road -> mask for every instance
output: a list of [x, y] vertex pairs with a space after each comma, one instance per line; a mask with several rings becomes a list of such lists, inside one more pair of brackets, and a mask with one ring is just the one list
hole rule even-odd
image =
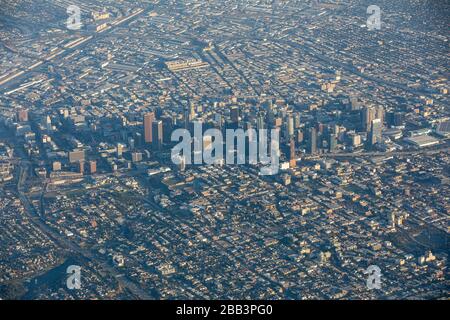
[[[13, 80], [20, 81], [28, 77], [29, 73], [38, 67], [45, 65], [49, 62], [59, 57], [63, 57], [75, 51], [79, 47], [93, 41], [97, 41], [100, 36], [110, 33], [112, 30], [126, 22], [130, 22], [135, 18], [143, 13], [148, 12], [154, 6], [150, 6], [145, 9], [138, 9], [131, 14], [129, 16], [117, 19], [111, 23], [111, 25], [104, 29], [96, 32], [95, 35], [85, 36], [81, 37], [76, 40], [71, 42], [60, 48], [57, 47], [52, 50], [50, 55], [45, 56], [41, 60], [34, 63], [30, 66], [21, 68], [14, 72], [7, 74], [0, 75], [0, 91], [8, 92], [6, 85], [12, 82]], [[19, 87], [9, 92], [11, 93], [21, 88]]]
[[93, 261], [101, 266], [101, 270], [95, 270], [103, 275], [107, 273], [115, 278], [121, 287], [129, 290], [134, 295], [140, 299], [150, 300], [154, 298], [146, 292], [139, 288], [139, 286], [122, 275], [104, 259], [89, 249], [79, 247], [78, 245], [70, 241], [66, 237], [51, 229], [45, 222], [44, 216], [39, 214], [29, 200], [24, 190], [24, 182], [26, 181], [30, 167], [29, 162], [23, 160], [20, 164], [20, 168], [19, 179], [17, 188], [19, 193], [19, 197], [25, 209], [25, 213], [32, 224], [45, 234], [66, 252], [72, 252], [76, 254], [78, 259], [86, 261]]

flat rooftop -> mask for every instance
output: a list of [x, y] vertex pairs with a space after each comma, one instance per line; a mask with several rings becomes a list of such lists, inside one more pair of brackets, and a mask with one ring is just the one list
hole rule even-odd
[[414, 145], [421, 148], [434, 145], [439, 144], [439, 140], [431, 136], [427, 135], [418, 135], [420, 136], [410, 137], [405, 139], [406, 142]]

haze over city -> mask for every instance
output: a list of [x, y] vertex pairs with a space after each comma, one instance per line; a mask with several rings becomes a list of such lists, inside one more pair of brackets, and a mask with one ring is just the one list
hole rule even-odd
[[184, 0], [113, 1], [81, 0], [0, 0], [0, 300], [359, 300], [448, 299], [450, 124], [449, 89], [449, 1], [422, 0]]

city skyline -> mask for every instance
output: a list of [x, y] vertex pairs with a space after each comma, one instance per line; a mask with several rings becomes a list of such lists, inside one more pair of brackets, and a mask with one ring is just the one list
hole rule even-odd
[[186, 1], [4, 0], [0, 17], [0, 300], [351, 300], [448, 300], [450, 122], [448, 64], [448, 31], [449, 3], [432, 1], [298, 0], [192, 0]]

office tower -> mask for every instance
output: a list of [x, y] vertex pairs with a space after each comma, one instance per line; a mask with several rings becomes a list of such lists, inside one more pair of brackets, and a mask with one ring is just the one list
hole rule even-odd
[[385, 116], [386, 122], [388, 126], [394, 126], [394, 112], [386, 112]]
[[369, 135], [370, 140], [369, 141], [371, 145], [375, 145], [377, 143], [382, 141], [382, 124], [381, 119], [376, 119], [372, 121], [371, 125], [370, 136]]
[[123, 144], [119, 143], [117, 143], [116, 148], [116, 155], [118, 158], [122, 157], [123, 153], [123, 146], [124, 148]]
[[282, 126], [283, 120], [282, 118], [278, 117], [274, 119], [274, 123], [273, 124], [275, 128], [280, 128]]
[[120, 122], [121, 127], [125, 128], [126, 127], [128, 126], [128, 121], [126, 117], [124, 116], [120, 116], [118, 119], [119, 124]]
[[371, 123], [376, 117], [376, 111], [374, 107], [364, 107], [361, 111], [361, 126], [362, 130], [366, 132], [370, 130]]
[[335, 134], [330, 134], [329, 137], [328, 146], [329, 144], [329, 150], [330, 152], [334, 152], [336, 150], [337, 146], [337, 135]]
[[260, 130], [265, 129], [265, 120], [264, 115], [261, 111], [258, 115], [257, 120], [257, 130]]
[[17, 112], [17, 118], [18, 122], [28, 122], [28, 111], [24, 109], [22, 109]]
[[142, 157], [142, 153], [138, 152], [133, 152], [132, 155], [132, 162], [135, 163], [142, 161], [143, 155]]
[[71, 163], [75, 163], [80, 161], [84, 161], [85, 159], [85, 151], [83, 150], [75, 150], [71, 152], [69, 152], [69, 162]]
[[340, 130], [340, 129], [339, 125], [335, 124], [333, 124], [330, 128], [330, 132], [336, 134], [336, 135], [339, 134]]
[[47, 116], [44, 121], [44, 127], [47, 129], [45, 130], [51, 131], [52, 129], [52, 122], [50, 116]]
[[266, 129], [269, 129], [273, 128], [275, 121], [275, 116], [273, 111], [270, 107], [266, 114]]
[[399, 112], [395, 112], [393, 116], [393, 125], [396, 127], [400, 127], [404, 126], [405, 123], [404, 118], [404, 114]]
[[174, 127], [178, 126], [178, 121], [179, 123], [178, 119], [179, 121], [178, 115], [174, 114], [170, 117], [172, 118], [172, 122], [173, 126], [176, 126]]
[[288, 121], [287, 118], [285, 123], [283, 123], [282, 128], [282, 136], [288, 143], [289, 141], [289, 134]]
[[318, 122], [320, 123], [317, 123], [316, 128], [318, 132], [318, 133], [323, 134], [324, 134], [324, 133], [326, 126], [322, 123]]
[[267, 100], [265, 105], [267, 109], [267, 111], [272, 111], [274, 107], [273, 100], [271, 99], [269, 100]]
[[289, 116], [287, 122], [287, 132], [289, 137], [292, 137], [294, 134], [294, 120], [293, 116]]
[[235, 106], [231, 108], [230, 112], [231, 122], [236, 125], [237, 124], [239, 123], [239, 111], [238, 107]]
[[155, 119], [155, 115], [154, 112], [149, 112], [144, 115], [144, 137], [145, 143], [151, 143], [153, 142], [152, 133], [152, 124]]
[[89, 168], [90, 174], [95, 174], [97, 171], [97, 164], [95, 160], [93, 160], [89, 162]]
[[186, 107], [184, 111], [184, 127], [185, 129], [189, 129], [190, 127], [190, 118], [189, 109]]
[[222, 115], [220, 113], [216, 113], [214, 117], [215, 125], [216, 123], [215, 127], [220, 130], [221, 130], [223, 126], [223, 122]]
[[129, 137], [128, 139], [128, 143], [131, 150], [135, 149], [135, 140], [133, 138]]
[[163, 141], [163, 124], [161, 120], [154, 120], [152, 124], [152, 132], [153, 140], [152, 145], [155, 150], [161, 150]]
[[134, 138], [136, 147], [137, 146], [142, 146], [143, 144], [144, 139], [143, 138], [142, 133], [138, 132], [137, 132], [135, 133], [134, 134]]
[[361, 106], [360, 102], [359, 102], [358, 98], [354, 97], [351, 97], [350, 100], [350, 110], [352, 111], [359, 110]]
[[361, 145], [361, 136], [355, 133], [352, 133], [348, 135], [351, 141], [351, 143], [353, 147], [357, 147]]
[[295, 142], [294, 138], [291, 138], [290, 141], [290, 153], [289, 157], [290, 161], [290, 168], [294, 168], [296, 165], [296, 157], [295, 146]]
[[85, 169], [84, 171], [85, 162], [83, 161], [79, 161], [78, 164], [78, 169], [79, 173], [84, 174], [84, 173]]
[[163, 123], [163, 131], [164, 135], [163, 138], [163, 142], [168, 143], [170, 143], [171, 139], [171, 135], [173, 130], [173, 121], [172, 117], [168, 116], [165, 116], [161, 118], [161, 119]]
[[294, 128], [296, 129], [300, 128], [301, 124], [301, 120], [300, 115], [299, 113], [295, 113], [294, 116]]
[[247, 144], [251, 141], [256, 141], [257, 139], [257, 135], [252, 134], [254, 133], [252, 129], [253, 129], [252, 124], [251, 122], [246, 122], [245, 124], [244, 131], [245, 129], [248, 133], [248, 138], [246, 138], [246, 144]]
[[304, 137], [303, 133], [301, 129], [298, 129], [297, 131], [296, 140], [297, 138], [297, 143], [299, 143], [299, 144], [303, 142], [304, 138]]
[[385, 123], [384, 122], [384, 118], [385, 114], [383, 106], [377, 106], [375, 109], [375, 119], [379, 119], [381, 120], [381, 124]]
[[317, 152], [317, 132], [316, 128], [312, 127], [311, 129], [310, 127], [309, 133], [308, 150], [310, 154], [316, 154]]
[[155, 108], [155, 118], [161, 118], [163, 114], [163, 110], [162, 107], [159, 106]]

